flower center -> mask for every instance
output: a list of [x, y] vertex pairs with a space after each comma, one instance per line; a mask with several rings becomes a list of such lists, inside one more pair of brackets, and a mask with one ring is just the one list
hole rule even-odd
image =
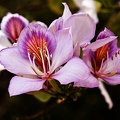
[[40, 40], [37, 39], [35, 35], [34, 35], [31, 41], [30, 39], [27, 43], [27, 45], [28, 57], [31, 64], [32, 69], [33, 69], [38, 76], [42, 76], [43, 77], [48, 75], [49, 74], [50, 64], [50, 54], [48, 50], [48, 45], [44, 37], [41, 37]]
[[107, 55], [109, 50], [109, 44], [107, 44], [97, 49], [95, 53], [95, 71], [98, 71], [100, 69], [102, 62], [103, 62], [107, 59]]

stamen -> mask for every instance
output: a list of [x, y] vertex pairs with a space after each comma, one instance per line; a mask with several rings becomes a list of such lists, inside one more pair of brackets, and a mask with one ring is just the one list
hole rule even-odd
[[32, 68], [33, 66], [32, 61], [30, 55], [30, 50], [28, 48], [28, 58], [30, 62], [31, 66]]
[[117, 57], [118, 53], [116, 51], [115, 57]]
[[107, 54], [105, 67], [103, 70], [103, 71], [108, 67], [109, 59], [109, 54], [107, 50]]
[[44, 48], [46, 48], [46, 52], [47, 52], [46, 56], [48, 63], [48, 70], [50, 70], [50, 55], [47, 47]]
[[40, 51], [40, 55], [42, 60], [42, 64], [44, 73], [46, 73], [45, 63], [44, 60], [42, 51], [39, 47]]
[[117, 72], [117, 71], [113, 72], [112, 72], [109, 74], [107, 75], [110, 77], [114, 76]]
[[31, 66], [31, 67], [33, 70], [38, 76], [42, 76], [43, 74], [37, 67], [35, 63], [35, 59], [36, 57], [34, 53], [33, 54], [33, 61], [30, 56], [30, 52], [28, 48], [28, 56]]
[[101, 71], [103, 66], [104, 60], [104, 59], [103, 57], [101, 64], [99, 71]]
[[120, 50], [119, 49], [118, 54], [120, 54]]

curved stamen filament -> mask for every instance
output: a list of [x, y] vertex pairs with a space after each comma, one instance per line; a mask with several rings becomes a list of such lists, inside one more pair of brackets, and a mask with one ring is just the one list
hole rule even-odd
[[101, 70], [105, 71], [104, 70], [108, 67], [109, 59], [109, 55], [107, 50], [106, 61], [106, 63], [104, 69], [103, 69], [104, 59], [103, 57], [100, 69]]
[[32, 61], [30, 55], [30, 51], [28, 49], [28, 58], [30, 62], [31, 66], [32, 68], [33, 66]]
[[[107, 59], [104, 69], [103, 69], [103, 71], [107, 69], [107, 73], [105, 73], [104, 75], [107, 76], [111, 77], [111, 76], [114, 76], [116, 74], [119, 67], [119, 59], [120, 59], [119, 52], [118, 52], [112, 56], [112, 57]], [[112, 67], [110, 67], [112, 65]], [[108, 70], [107, 68], [109, 68]], [[110, 68], [109, 67], [110, 67]]]
[[37, 67], [35, 63], [35, 59], [36, 57], [34, 53], [33, 56], [33, 61], [31, 58], [29, 50], [28, 51], [28, 58], [30, 62], [31, 66], [31, 67], [35, 73], [39, 76], [42, 76], [43, 74]]
[[42, 60], [42, 64], [44, 73], [46, 73], [46, 69], [44, 60], [43, 55], [43, 53], [41, 49], [40, 50], [40, 55]]
[[46, 48], [46, 52], [47, 52], [46, 56], [48, 63], [48, 71], [50, 68], [50, 55], [47, 47], [44, 48]]

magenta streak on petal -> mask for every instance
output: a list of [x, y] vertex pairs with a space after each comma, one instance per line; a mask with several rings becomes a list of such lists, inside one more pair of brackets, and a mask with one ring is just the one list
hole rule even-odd
[[8, 38], [12, 40], [12, 42], [17, 42], [18, 36], [19, 38], [20, 32], [24, 29], [22, 28], [26, 27], [26, 25], [20, 18], [16, 17], [12, 17], [7, 23], [5, 29], [5, 33], [7, 34]]

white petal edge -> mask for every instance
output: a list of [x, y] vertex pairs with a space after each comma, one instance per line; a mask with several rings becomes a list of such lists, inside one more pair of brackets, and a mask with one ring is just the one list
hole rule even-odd
[[62, 17], [65, 22], [72, 14], [67, 4], [65, 3], [61, 3], [64, 5], [64, 9]]
[[3, 30], [3, 32], [9, 19], [12, 19], [10, 18], [15, 17], [20, 18], [27, 26], [29, 23], [29, 22], [26, 18], [22, 16], [17, 13], [11, 14], [13, 13], [8, 12], [10, 13], [6, 13], [8, 14], [2, 18], [1, 25], [1, 30]]

